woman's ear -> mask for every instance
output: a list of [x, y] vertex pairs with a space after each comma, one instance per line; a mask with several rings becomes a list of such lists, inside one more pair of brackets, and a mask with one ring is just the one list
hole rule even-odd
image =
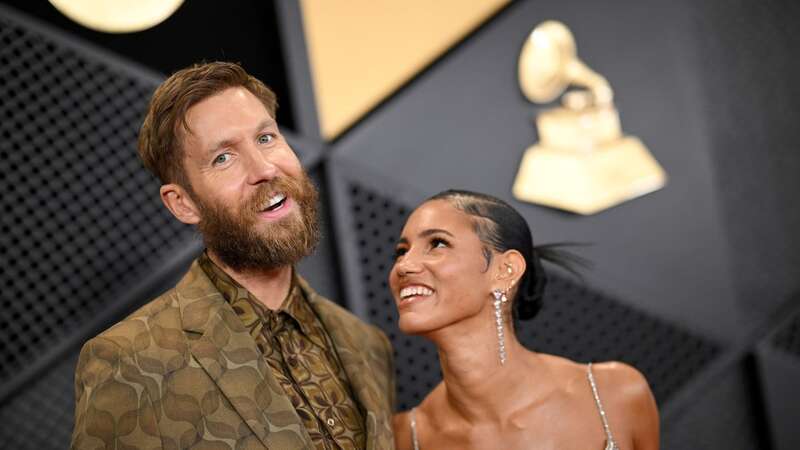
[[201, 218], [199, 208], [191, 198], [183, 187], [177, 184], [173, 183], [162, 185], [160, 189], [160, 194], [162, 201], [169, 211], [180, 221], [187, 224], [195, 224], [199, 223]]
[[522, 277], [526, 269], [526, 261], [520, 252], [514, 249], [505, 251], [498, 259], [499, 264], [498, 271], [498, 278], [507, 282], [508, 284], [507, 288], [510, 289], [516, 285]]

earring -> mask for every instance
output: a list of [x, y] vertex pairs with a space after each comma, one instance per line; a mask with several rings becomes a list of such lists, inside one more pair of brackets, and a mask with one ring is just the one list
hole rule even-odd
[[498, 340], [499, 358], [502, 366], [505, 364], [507, 358], [506, 355], [504, 337], [504, 323], [501, 306], [508, 301], [505, 292], [499, 289], [496, 289], [492, 292], [495, 299], [493, 303], [494, 306], [497, 335]]

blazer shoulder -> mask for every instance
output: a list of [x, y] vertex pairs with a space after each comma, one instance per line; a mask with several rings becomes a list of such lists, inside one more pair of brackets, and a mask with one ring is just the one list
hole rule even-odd
[[139, 308], [126, 317], [100, 333], [88, 341], [87, 344], [91, 343], [96, 344], [103, 341], [112, 341], [123, 350], [132, 350], [137, 337], [144, 333], [151, 333], [154, 324], [164, 329], [180, 328], [180, 314], [174, 287]]

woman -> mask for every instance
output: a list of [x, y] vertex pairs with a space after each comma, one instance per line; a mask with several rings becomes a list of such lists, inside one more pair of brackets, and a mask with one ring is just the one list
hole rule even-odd
[[404, 333], [424, 336], [437, 344], [443, 379], [416, 408], [394, 416], [396, 447], [402, 449], [598, 449], [647, 450], [659, 448], [659, 424], [655, 401], [644, 377], [635, 368], [616, 362], [583, 365], [560, 357], [527, 350], [516, 338], [514, 322], [531, 319], [540, 309], [546, 277], [539, 259], [557, 255], [552, 249], [534, 249], [527, 222], [507, 203], [487, 195], [464, 191], [445, 191], [424, 202], [409, 217], [396, 248], [396, 261], [388, 279], [399, 310], [399, 327]]

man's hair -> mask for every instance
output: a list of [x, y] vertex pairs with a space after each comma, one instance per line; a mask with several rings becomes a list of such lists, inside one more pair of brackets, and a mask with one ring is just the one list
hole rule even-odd
[[259, 80], [249, 74], [238, 64], [226, 62], [212, 62], [197, 64], [174, 73], [157, 88], [151, 99], [148, 110], [139, 134], [138, 153], [145, 167], [161, 180], [162, 184], [175, 183], [192, 190], [184, 170], [183, 163], [185, 152], [183, 145], [185, 135], [190, 132], [186, 119], [187, 110], [194, 105], [229, 88], [242, 86], [260, 100], [271, 116], [275, 118], [277, 103], [275, 94]]

